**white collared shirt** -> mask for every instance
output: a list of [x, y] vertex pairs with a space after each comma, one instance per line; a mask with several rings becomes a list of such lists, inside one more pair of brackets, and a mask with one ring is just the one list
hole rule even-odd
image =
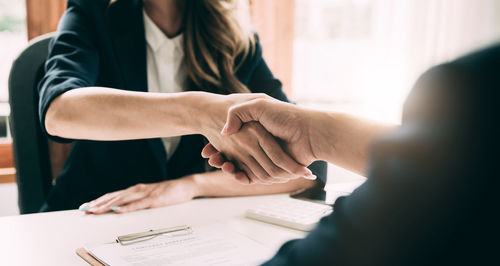
[[[147, 68], [148, 92], [159, 92], [164, 93], [181, 92], [185, 90], [187, 75], [183, 61], [184, 53], [182, 44], [183, 38], [182, 34], [170, 39], [159, 28], [149, 17], [145, 11], [143, 11], [145, 34], [147, 45]], [[162, 138], [163, 143], [167, 154], [167, 159], [170, 159], [179, 144], [181, 136], [174, 137]]]

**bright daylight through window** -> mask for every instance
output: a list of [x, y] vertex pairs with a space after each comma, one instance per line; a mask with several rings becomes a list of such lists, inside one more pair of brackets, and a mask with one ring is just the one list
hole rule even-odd
[[[344, 112], [383, 122], [400, 123], [402, 108], [405, 98], [419, 75], [431, 66], [447, 61], [472, 50], [500, 41], [500, 10], [500, 1], [495, 0], [307, 0], [295, 0], [295, 24], [293, 70], [292, 78], [293, 98], [299, 104], [316, 108]], [[352, 174], [333, 165], [328, 166], [328, 183], [341, 182], [345, 179], [358, 178]]]
[[403, 102], [412, 85], [421, 73], [433, 65], [450, 60], [462, 54], [500, 40], [500, 1], [493, 0], [307, 0], [295, 0], [295, 28], [293, 84], [293, 97], [298, 103], [319, 108], [348, 112], [381, 121], [399, 123]]

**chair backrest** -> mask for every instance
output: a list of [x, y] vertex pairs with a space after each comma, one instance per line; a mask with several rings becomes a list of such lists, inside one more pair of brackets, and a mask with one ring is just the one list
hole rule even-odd
[[52, 178], [50, 160], [47, 139], [42, 132], [40, 127], [38, 115], [38, 105], [39, 98], [37, 89], [37, 85], [44, 73], [44, 63], [48, 55], [48, 49], [49, 43], [54, 34], [50, 33], [39, 37], [30, 41], [28, 45], [21, 53], [13, 63], [10, 73], [9, 80], [9, 99], [11, 111], [10, 116], [10, 125], [13, 141], [14, 157], [18, 190], [18, 203], [21, 214], [38, 212], [45, 199], [52, 184]]

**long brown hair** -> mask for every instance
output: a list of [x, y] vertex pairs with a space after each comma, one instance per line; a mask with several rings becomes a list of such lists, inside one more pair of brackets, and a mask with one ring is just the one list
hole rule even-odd
[[[220, 93], [246, 93], [251, 91], [237, 79], [235, 73], [248, 56], [252, 56], [255, 49], [255, 38], [248, 26], [237, 17], [238, 0], [178, 0], [179, 7], [184, 11], [183, 24], [184, 42], [183, 46], [185, 58], [184, 58], [188, 79], [201, 90]], [[115, 2], [120, 0], [110, 0], [109, 5]]]
[[245, 58], [253, 53], [255, 45], [253, 35], [246, 25], [243, 25], [236, 15], [236, 0], [181, 0], [184, 10], [184, 50], [186, 67], [189, 79], [196, 85], [203, 90], [231, 93], [237, 93], [250, 92], [247, 87], [240, 82], [235, 75], [235, 73]]

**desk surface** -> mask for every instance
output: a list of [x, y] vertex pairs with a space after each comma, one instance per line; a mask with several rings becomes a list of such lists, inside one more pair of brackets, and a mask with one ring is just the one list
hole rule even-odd
[[247, 208], [287, 196], [281, 193], [280, 195], [246, 197], [197, 199], [183, 204], [122, 214], [87, 215], [76, 210], [6, 217], [0, 218], [0, 264], [5, 265], [87, 265], [84, 261], [75, 254], [76, 249], [88, 243], [101, 243], [113, 241], [117, 235], [121, 235], [153, 229], [181, 225], [198, 225], [216, 222], [224, 223], [229, 228], [248, 236], [261, 243], [273, 250], [277, 250], [284, 242], [290, 239], [303, 237], [306, 233], [244, 218], [244, 213]]

